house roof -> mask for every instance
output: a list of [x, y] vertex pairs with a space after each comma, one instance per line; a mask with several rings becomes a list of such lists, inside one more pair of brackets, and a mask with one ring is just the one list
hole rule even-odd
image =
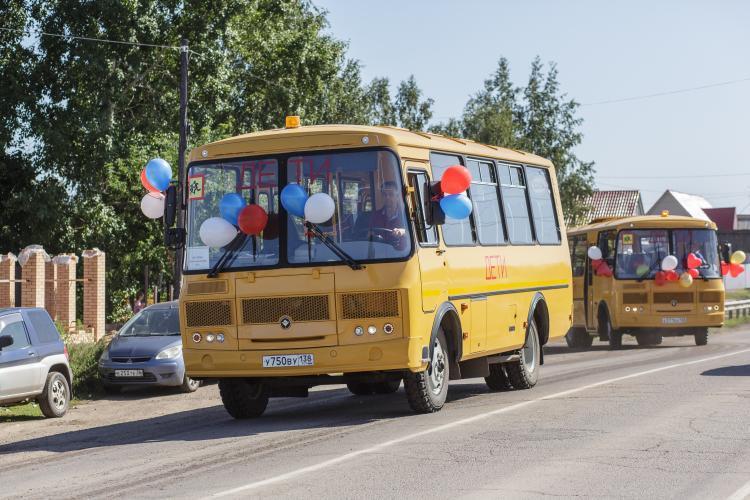
[[588, 219], [591, 220], [603, 218], [628, 217], [643, 214], [643, 207], [639, 190], [624, 190], [598, 191], [593, 192], [589, 202], [591, 209]]
[[717, 226], [718, 229], [722, 231], [732, 231], [735, 229], [737, 217], [736, 214], [736, 207], [724, 207], [720, 208], [704, 208], [703, 210], [708, 216]]
[[667, 199], [671, 198], [679, 204], [684, 210], [688, 216], [699, 218], [705, 220], [711, 220], [709, 216], [702, 210], [705, 208], [712, 208], [711, 203], [701, 196], [671, 190], [667, 190], [662, 195], [654, 204], [648, 212], [650, 214], [658, 214], [664, 209], [663, 204], [668, 203]]

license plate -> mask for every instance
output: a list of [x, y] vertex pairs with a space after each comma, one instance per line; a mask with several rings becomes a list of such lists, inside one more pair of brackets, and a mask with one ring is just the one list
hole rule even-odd
[[687, 322], [687, 318], [683, 317], [662, 317], [662, 323], [665, 324], [682, 324]]
[[115, 370], [115, 377], [143, 377], [143, 370]]
[[293, 367], [302, 366], [314, 366], [314, 356], [311, 354], [293, 354], [291, 355], [279, 355], [263, 356], [263, 368], [270, 368]]

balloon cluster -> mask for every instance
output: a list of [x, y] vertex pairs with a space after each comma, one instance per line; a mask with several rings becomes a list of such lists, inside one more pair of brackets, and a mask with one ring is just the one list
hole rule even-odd
[[219, 200], [219, 211], [221, 216], [208, 218], [202, 223], [199, 229], [199, 235], [204, 244], [213, 248], [219, 248], [227, 245], [234, 240], [238, 233], [238, 229], [243, 233], [250, 236], [257, 236], [261, 234], [268, 222], [268, 214], [259, 204], [247, 204], [244, 198], [239, 193], [227, 193]]
[[746, 259], [746, 253], [740, 250], [737, 250], [731, 255], [729, 263], [723, 262], [722, 261], [721, 266], [722, 276], [730, 275], [732, 277], [737, 277], [744, 272], [744, 268], [743, 264]]
[[[678, 264], [678, 260], [674, 255], [669, 255], [662, 259], [661, 266], [661, 271], [659, 271], [655, 274], [654, 279], [656, 285], [661, 286], [668, 282], [673, 282], [680, 281], [681, 286], [690, 286], [692, 283], [692, 277], [688, 273], [687, 278], [684, 278], [678, 274], [675, 270]], [[683, 273], [684, 277], [687, 273]]]
[[156, 219], [162, 217], [164, 213], [165, 197], [163, 193], [169, 186], [172, 175], [172, 170], [169, 164], [164, 160], [160, 158], [155, 158], [150, 160], [140, 174], [140, 178], [143, 186], [147, 189], [148, 193], [142, 198], [140, 205], [142, 211], [145, 216], [151, 219]]
[[588, 256], [591, 261], [592, 267], [594, 271], [597, 276], [607, 277], [611, 277], [613, 273], [611, 268], [603, 258], [602, 252], [600, 248], [596, 246], [590, 246], [587, 252]]
[[335, 203], [332, 197], [326, 193], [321, 192], [308, 197], [304, 188], [297, 184], [287, 184], [281, 192], [281, 201], [282, 205], [289, 214], [302, 218], [314, 224], [321, 224], [327, 222], [333, 217], [335, 210]]
[[440, 206], [446, 216], [455, 219], [465, 219], [472, 213], [472, 202], [464, 192], [469, 188], [471, 181], [471, 175], [469, 171], [466, 167], [459, 165], [452, 165], [446, 169], [440, 181], [440, 189], [444, 196], [440, 200]]

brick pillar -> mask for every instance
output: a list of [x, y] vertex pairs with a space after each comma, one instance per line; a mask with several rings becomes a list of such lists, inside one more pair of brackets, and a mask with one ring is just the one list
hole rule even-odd
[[84, 268], [83, 317], [84, 324], [87, 330], [93, 330], [95, 340], [99, 340], [105, 334], [105, 253], [95, 248], [91, 250], [85, 250], [82, 255]]
[[22, 267], [21, 307], [45, 307], [45, 263], [49, 261], [49, 257], [40, 245], [30, 245], [23, 250], [19, 255], [19, 262]]
[[53, 259], [45, 263], [45, 307], [53, 321], [57, 319], [56, 299], [57, 279], [57, 265]]
[[15, 291], [16, 263], [17, 259], [15, 255], [11, 253], [4, 255], [0, 255], [0, 308], [11, 307], [15, 307]]
[[78, 257], [73, 254], [63, 254], [56, 256], [53, 260], [56, 265], [57, 272], [56, 303], [57, 320], [63, 325], [67, 327], [69, 331], [73, 330], [76, 324], [76, 272]]

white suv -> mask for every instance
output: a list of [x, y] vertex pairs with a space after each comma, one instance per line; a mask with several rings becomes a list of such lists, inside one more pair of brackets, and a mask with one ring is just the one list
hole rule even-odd
[[47, 417], [61, 417], [66, 413], [70, 399], [72, 383], [72, 374], [68, 361], [67, 350], [56, 328], [49, 315], [44, 309], [34, 308], [9, 308], [0, 310], [0, 406], [9, 405], [36, 398], [43, 414]]

